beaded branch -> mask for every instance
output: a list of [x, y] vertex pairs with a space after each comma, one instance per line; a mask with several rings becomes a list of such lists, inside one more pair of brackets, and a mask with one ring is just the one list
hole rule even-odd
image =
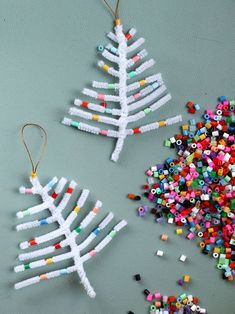
[[[57, 224], [57, 228], [51, 231], [28, 241], [20, 243], [20, 248], [23, 250], [33, 247], [40, 247], [32, 251], [19, 254], [18, 258], [23, 264], [19, 265], [14, 268], [15, 272], [20, 272], [68, 260], [72, 260], [74, 265], [41, 274], [22, 281], [15, 284], [15, 289], [19, 289], [40, 282], [75, 272], [77, 273], [85, 290], [90, 297], [94, 298], [96, 294], [87, 277], [84, 267], [84, 263], [94, 256], [107, 246], [120, 230], [128, 224], [125, 220], [120, 221], [95, 247], [94, 249], [85, 254], [82, 253], [111, 221], [114, 216], [111, 211], [90, 234], [81, 243], [77, 244], [77, 239], [82, 232], [90, 225], [98, 213], [102, 205], [100, 201], [96, 202], [93, 208], [75, 228], [77, 217], [89, 195], [89, 190], [83, 189], [78, 199], [76, 205], [67, 217], [64, 212], [68, 206], [72, 194], [79, 193], [75, 189], [77, 184], [74, 180], [67, 184], [67, 179], [63, 178], [59, 180], [55, 177], [44, 186], [42, 186], [37, 175], [36, 171], [43, 156], [47, 141], [47, 132], [39, 124], [30, 123], [24, 125], [21, 130], [21, 137], [29, 158], [32, 168], [30, 179], [32, 186], [31, 188], [20, 187], [20, 193], [25, 194], [38, 195], [42, 201], [40, 204], [18, 212], [16, 216], [20, 219], [27, 216], [44, 212], [47, 208], [50, 214], [49, 216], [19, 224], [16, 228], [17, 231], [40, 227], [44, 225]], [[30, 151], [25, 139], [24, 131], [27, 127], [37, 127], [42, 133], [43, 143], [40, 155], [36, 163], [34, 162]], [[49, 255], [65, 248], [70, 250], [65, 253], [61, 253], [57, 255]], [[49, 242], [48, 246], [43, 246], [43, 244]], [[57, 237], [64, 237], [58, 241]], [[50, 243], [54, 240], [54, 244]]]
[[[15, 284], [15, 288], [19, 289], [39, 282], [75, 272], [77, 273], [88, 295], [93, 298], [96, 294], [87, 277], [84, 268], [84, 263], [94, 256], [107, 246], [117, 233], [128, 223], [124, 220], [118, 223], [94, 249], [83, 255], [81, 253], [101, 232], [111, 221], [115, 215], [110, 212], [92, 232], [88, 236], [84, 241], [79, 244], [76, 241], [80, 234], [85, 231], [85, 228], [89, 226], [98, 213], [102, 204], [99, 200], [96, 202], [94, 207], [80, 223], [77, 227], [71, 230], [71, 224], [75, 221], [89, 194], [89, 190], [84, 189], [77, 201], [77, 203], [72, 212], [65, 219], [61, 213], [66, 207], [77, 184], [72, 180], [66, 188], [67, 182], [64, 177], [59, 180], [55, 177], [48, 183], [44, 186], [41, 185], [38, 177], [35, 175], [30, 177], [32, 188], [20, 187], [20, 193], [25, 194], [31, 194], [38, 195], [42, 198], [42, 203], [17, 213], [17, 218], [22, 218], [26, 216], [38, 213], [48, 209], [50, 213], [49, 217], [20, 224], [16, 226], [17, 231], [55, 223], [59, 224], [59, 228], [30, 240], [20, 243], [20, 247], [23, 251], [28, 248], [40, 246], [49, 241], [53, 240], [64, 235], [64, 239], [52, 245], [50, 244], [44, 248], [40, 248], [30, 252], [19, 254], [18, 259], [27, 263], [19, 265], [14, 268], [15, 272], [20, 272], [35, 268], [41, 267], [67, 260], [72, 259], [74, 264], [68, 267], [45, 273], [30, 278]], [[70, 248], [69, 252], [45, 258], [41, 256], [51, 254], [62, 248]], [[57, 206], [55, 201], [59, 198], [62, 198]], [[27, 261], [37, 258], [38, 259], [30, 262]], [[51, 191], [55, 185], [54, 192]], [[66, 187], [65, 194], [63, 191]]]
[[[124, 142], [127, 136], [143, 133], [157, 129], [161, 127], [173, 124], [181, 121], [181, 114], [164, 120], [132, 128], [128, 128], [129, 123], [136, 122], [163, 106], [171, 99], [171, 95], [166, 93], [166, 87], [160, 73], [149, 76], [141, 76], [156, 63], [153, 59], [141, 62], [147, 55], [147, 51], [144, 49], [134, 53], [144, 42], [143, 38], [133, 41], [132, 39], [136, 33], [136, 29], [132, 28], [125, 34], [118, 15], [118, 1], [116, 10], [113, 14], [115, 18], [115, 24], [114, 31], [107, 34], [108, 38], [114, 43], [104, 46], [99, 46], [98, 49], [101, 53], [102, 57], [108, 61], [108, 63], [113, 63], [114, 67], [110, 66], [100, 59], [97, 66], [103, 70], [116, 80], [113, 83], [93, 81], [92, 85], [94, 89], [103, 90], [110, 90], [112, 94], [101, 93], [92, 89], [84, 88], [82, 93], [89, 97], [100, 101], [100, 103], [96, 103], [75, 99], [74, 106], [69, 109], [69, 115], [110, 125], [119, 129], [105, 129], [65, 117], [62, 121], [63, 124], [77, 128], [79, 130], [88, 132], [94, 134], [112, 137], [117, 139], [115, 148], [112, 154], [111, 159], [116, 162], [123, 148]], [[138, 81], [130, 82], [137, 76], [141, 77]], [[115, 104], [121, 106], [116, 109]]]

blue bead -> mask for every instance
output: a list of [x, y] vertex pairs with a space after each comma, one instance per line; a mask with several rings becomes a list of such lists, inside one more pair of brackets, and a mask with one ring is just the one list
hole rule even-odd
[[227, 100], [227, 97], [225, 96], [221, 96], [217, 99], [221, 102], [223, 102]]
[[101, 232], [99, 231], [101, 231], [99, 227], [98, 227], [92, 231], [96, 236]]
[[61, 275], [63, 275], [67, 274], [67, 269], [61, 269], [60, 272]]
[[43, 219], [39, 221], [40, 223], [40, 225], [44, 225], [48, 224], [48, 223], [46, 219]]

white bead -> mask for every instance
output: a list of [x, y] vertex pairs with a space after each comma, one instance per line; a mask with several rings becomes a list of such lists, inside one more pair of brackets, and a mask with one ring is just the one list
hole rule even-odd
[[157, 251], [157, 256], [163, 256], [164, 254], [164, 252], [160, 250]]
[[182, 254], [180, 257], [180, 261], [185, 262], [187, 258], [186, 256]]

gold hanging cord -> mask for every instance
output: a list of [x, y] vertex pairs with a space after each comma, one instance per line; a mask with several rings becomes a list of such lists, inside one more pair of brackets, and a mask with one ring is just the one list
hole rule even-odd
[[[43, 157], [48, 138], [47, 133], [43, 127], [37, 124], [32, 123], [28, 123], [24, 125], [21, 130], [21, 137], [23, 144], [24, 145], [30, 161], [32, 168], [32, 176], [36, 176], [36, 172], [39, 164], [41, 161]], [[25, 135], [24, 132], [27, 127], [35, 127], [41, 130], [43, 134], [43, 142], [40, 154], [38, 160], [34, 163], [31, 153], [25, 139]]]
[[115, 20], [118, 20], [119, 18], [119, 8], [120, 0], [117, 0], [116, 6], [115, 10], [111, 7], [107, 0], [103, 0], [103, 1], [106, 5], [109, 10], [113, 16]]

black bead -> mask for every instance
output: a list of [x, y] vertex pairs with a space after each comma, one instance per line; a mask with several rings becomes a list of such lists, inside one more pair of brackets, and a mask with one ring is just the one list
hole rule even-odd
[[151, 208], [151, 214], [156, 214], [156, 209], [155, 208]]
[[134, 312], [130, 311], [129, 310], [127, 314], [136, 314]]
[[141, 197], [137, 195], [137, 196], [134, 197], [134, 200], [138, 201], [141, 200]]
[[141, 278], [140, 274], [135, 274], [134, 277], [136, 281], [140, 281], [141, 279]]
[[144, 293], [147, 297], [150, 293], [151, 292], [147, 289], [146, 290], [145, 288]]

